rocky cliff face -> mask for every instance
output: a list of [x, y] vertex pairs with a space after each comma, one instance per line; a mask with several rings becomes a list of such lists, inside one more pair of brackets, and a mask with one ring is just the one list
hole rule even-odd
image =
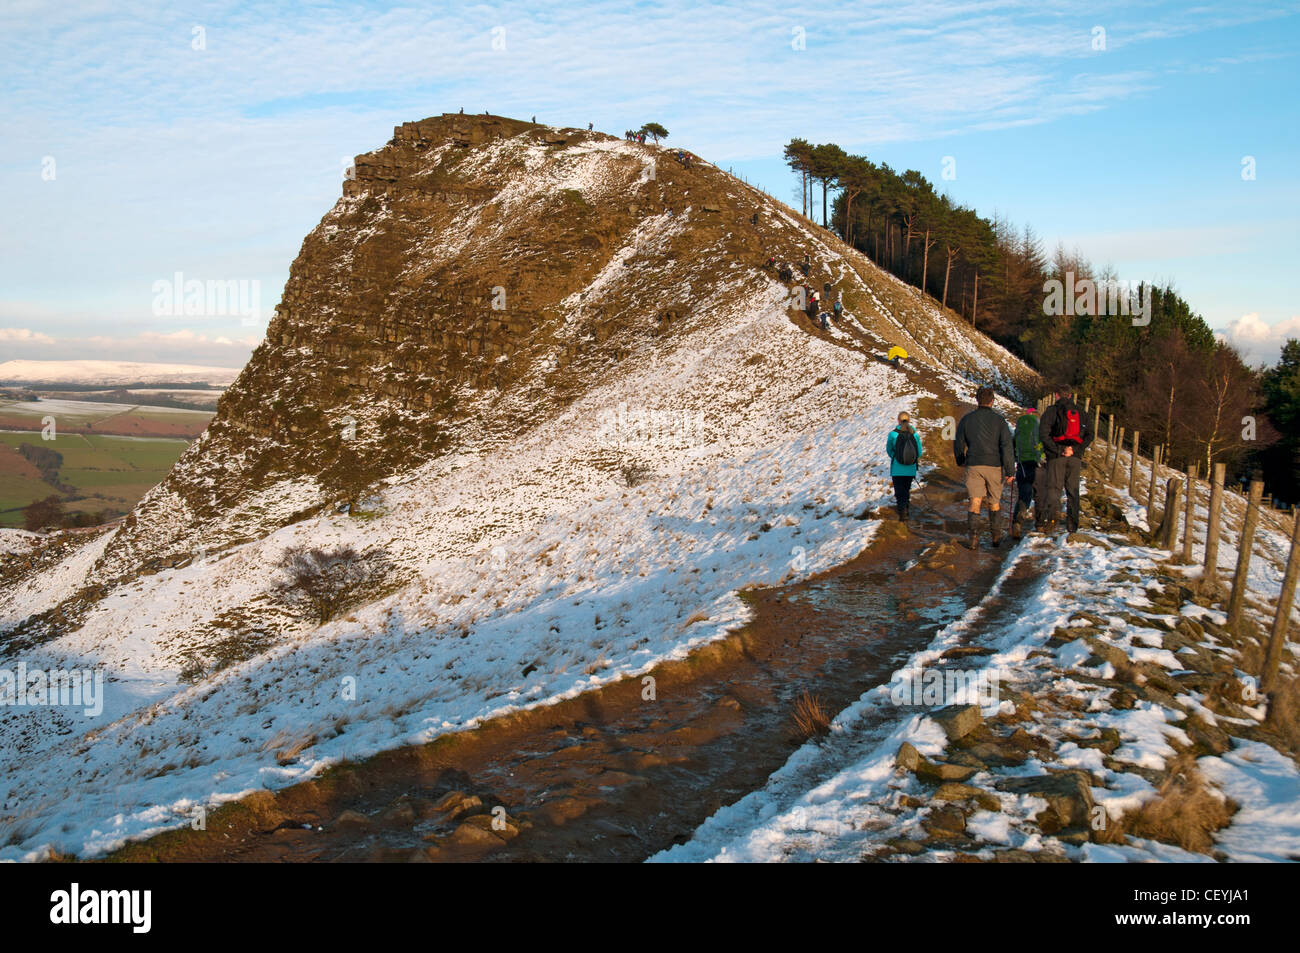
[[[384, 149], [358, 157], [341, 199], [304, 241], [263, 344], [225, 396], [205, 438], [141, 506], [105, 556], [104, 569], [124, 568], [139, 558], [175, 559], [203, 544], [214, 548], [331, 502], [352, 498], [368, 483], [452, 448], [506, 439], [575, 395], [642, 341], [669, 335], [681, 320], [708, 321], [712, 290], [724, 275], [700, 271], [696, 258], [705, 247], [753, 274], [763, 245], [759, 229], [738, 224], [755, 209], [753, 198], [712, 167], [683, 168], [668, 152], [578, 130], [561, 130], [503, 118], [446, 115], [398, 127]], [[654, 274], [629, 284], [618, 273], [639, 255], [656, 257]]]

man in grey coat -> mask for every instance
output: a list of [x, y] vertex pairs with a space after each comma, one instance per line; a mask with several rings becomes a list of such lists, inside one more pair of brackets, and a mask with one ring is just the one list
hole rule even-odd
[[995, 393], [987, 386], [978, 389], [976, 396], [978, 408], [964, 416], [958, 425], [953, 445], [956, 464], [965, 467], [965, 480], [970, 499], [968, 515], [968, 545], [973, 550], [978, 548], [979, 534], [976, 524], [984, 499], [988, 499], [991, 545], [996, 548], [1002, 541], [1000, 505], [1003, 486], [1014, 481], [1015, 468], [1012, 435], [1006, 420], [992, 408]]

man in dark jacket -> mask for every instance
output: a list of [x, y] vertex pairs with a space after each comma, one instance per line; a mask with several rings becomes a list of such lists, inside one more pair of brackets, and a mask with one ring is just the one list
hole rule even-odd
[[978, 408], [964, 416], [958, 425], [953, 445], [954, 456], [958, 465], [966, 468], [966, 484], [970, 498], [968, 517], [969, 547], [977, 549], [979, 535], [976, 524], [983, 500], [988, 499], [991, 542], [995, 548], [1001, 543], [1000, 503], [1003, 485], [1013, 482], [1015, 471], [1012, 434], [1004, 418], [992, 409], [994, 393], [990, 387], [980, 387], [976, 395]]
[[1041, 506], [1043, 519], [1039, 528], [1050, 532], [1055, 526], [1063, 490], [1067, 498], [1067, 519], [1070, 532], [1078, 532], [1080, 516], [1080, 481], [1082, 469], [1082, 455], [1096, 437], [1087, 417], [1074, 402], [1069, 391], [1064, 388], [1055, 388], [1056, 402], [1045, 410], [1040, 419], [1040, 432], [1047, 472], [1046, 497]]

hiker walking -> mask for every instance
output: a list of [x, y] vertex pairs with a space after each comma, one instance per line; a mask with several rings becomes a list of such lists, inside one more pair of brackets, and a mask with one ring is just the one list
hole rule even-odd
[[918, 464], [922, 454], [922, 447], [919, 434], [911, 428], [909, 413], [901, 412], [898, 416], [898, 426], [888, 434], [886, 450], [891, 462], [890, 470], [899, 521], [906, 522], [909, 515], [911, 485], [917, 473]]
[[1096, 437], [1085, 413], [1081, 412], [1068, 390], [1061, 387], [1054, 390], [1056, 402], [1044, 411], [1040, 420], [1041, 441], [1046, 459], [1046, 498], [1042, 507], [1043, 527], [1049, 532], [1054, 530], [1063, 490], [1067, 498], [1066, 514], [1069, 532], [1078, 532], [1080, 516], [1080, 481], [1082, 470], [1082, 455]]
[[[1017, 501], [1011, 519], [1011, 531], [1013, 539], [1020, 539], [1022, 535], [1022, 522], [1035, 502], [1036, 488], [1043, 484], [1045, 473], [1041, 466], [1043, 458], [1038, 411], [1033, 407], [1026, 407], [1017, 421], [1014, 434], [1015, 444]], [[1041, 512], [1042, 504], [1040, 499], [1036, 513]]]
[[968, 545], [973, 550], [978, 548], [979, 536], [977, 521], [984, 499], [988, 500], [991, 545], [996, 548], [1001, 543], [1000, 504], [1003, 485], [1013, 483], [1015, 470], [1012, 434], [1004, 418], [993, 409], [994, 393], [992, 388], [985, 386], [978, 389], [976, 397], [978, 408], [964, 416], [958, 425], [953, 444], [953, 450], [957, 465], [965, 467], [965, 481], [970, 499], [968, 514]]
[[805, 253], [801, 268], [804, 276], [806, 279], [809, 275], [811, 267], [810, 257], [809, 253]]
[[594, 130], [593, 129], [594, 124], [591, 122], [589, 122], [588, 129], [590, 131]]
[[901, 367], [901, 362], [909, 357], [906, 350], [899, 345], [895, 345], [887, 352], [887, 359], [890, 364], [896, 368]]
[[838, 323], [842, 316], [842, 301], [837, 297], [833, 304], [832, 311], [832, 318]]

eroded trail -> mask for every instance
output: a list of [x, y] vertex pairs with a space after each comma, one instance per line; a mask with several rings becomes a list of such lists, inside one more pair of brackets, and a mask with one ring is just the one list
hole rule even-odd
[[763, 784], [800, 743], [791, 724], [794, 702], [806, 691], [818, 696], [831, 715], [889, 677], [906, 656], [927, 645], [936, 630], [982, 600], [1000, 571], [1011, 546], [970, 552], [957, 541], [964, 524], [964, 492], [951, 471], [935, 471], [915, 497], [911, 528], [895, 523], [889, 507], [876, 541], [855, 560], [804, 583], [750, 593], [755, 619], [737, 633], [654, 670], [654, 699], [647, 699], [643, 679], [630, 679], [545, 708], [528, 711], [425, 745], [385, 753], [362, 763], [341, 766], [317, 780], [223, 808], [209, 817], [207, 831], [173, 831], [122, 849], [113, 859], [236, 861], [418, 860], [640, 860], [687, 838], [707, 816]]

